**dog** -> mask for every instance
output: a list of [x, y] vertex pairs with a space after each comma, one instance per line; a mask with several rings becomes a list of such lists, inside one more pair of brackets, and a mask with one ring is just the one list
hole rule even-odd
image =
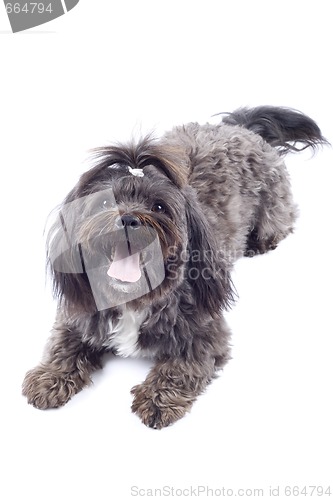
[[23, 393], [31, 404], [40, 409], [57, 408], [68, 402], [72, 396], [91, 383], [91, 374], [102, 366], [103, 355], [108, 351], [121, 356], [146, 356], [154, 359], [154, 364], [145, 381], [132, 389], [133, 399], [132, 410], [149, 427], [159, 429], [174, 423], [188, 412], [194, 402], [230, 358], [230, 332], [222, 313], [233, 304], [235, 296], [231, 273], [234, 262], [242, 256], [253, 256], [275, 249], [280, 241], [292, 232], [297, 214], [283, 157], [289, 152], [327, 144], [316, 123], [306, 115], [290, 108], [260, 106], [255, 108], [241, 108], [232, 113], [223, 113], [219, 125], [191, 123], [174, 128], [157, 141], [148, 136], [138, 142], [97, 148], [93, 152], [94, 165], [83, 175], [64, 201], [50, 230], [47, 242], [47, 259], [58, 303], [55, 323], [41, 364], [27, 373], [23, 383]]

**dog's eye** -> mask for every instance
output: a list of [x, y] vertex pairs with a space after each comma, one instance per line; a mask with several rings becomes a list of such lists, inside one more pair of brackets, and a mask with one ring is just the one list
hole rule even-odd
[[111, 204], [109, 200], [105, 199], [104, 199], [101, 204], [103, 209], [107, 209], [111, 208]]
[[151, 210], [156, 213], [165, 213], [166, 211], [165, 207], [160, 203], [156, 203], [152, 206]]

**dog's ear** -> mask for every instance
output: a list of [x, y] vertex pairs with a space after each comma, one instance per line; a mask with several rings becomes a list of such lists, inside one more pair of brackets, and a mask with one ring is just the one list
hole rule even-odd
[[208, 312], [213, 316], [217, 315], [221, 310], [229, 308], [234, 299], [233, 285], [227, 263], [222, 252], [220, 252], [216, 238], [212, 231], [208, 221], [202, 210], [195, 194], [191, 188], [186, 188], [184, 191], [186, 198], [186, 213], [188, 232], [188, 249], [187, 278], [193, 289], [194, 295], [198, 309], [203, 312]]
[[68, 221], [68, 216], [66, 221], [60, 209], [57, 219], [50, 228], [47, 239], [47, 269], [51, 274], [54, 296], [69, 309], [73, 311], [92, 313], [96, 311], [96, 305], [92, 293], [87, 274], [86, 275], [80, 244], [75, 242]]

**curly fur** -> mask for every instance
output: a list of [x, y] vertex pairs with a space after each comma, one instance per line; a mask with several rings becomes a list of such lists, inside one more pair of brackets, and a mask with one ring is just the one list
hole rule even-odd
[[[286, 108], [260, 107], [252, 109], [241, 109], [223, 117], [220, 125], [190, 123], [173, 129], [158, 141], [147, 138], [136, 144], [102, 147], [94, 151], [97, 164], [84, 174], [66, 198], [48, 238], [48, 261], [59, 306], [55, 325], [42, 364], [27, 373], [22, 392], [35, 407], [43, 409], [61, 406], [91, 381], [91, 374], [102, 366], [102, 355], [110, 350], [119, 355], [141, 355], [154, 357], [155, 364], [145, 381], [132, 389], [133, 401], [132, 409], [149, 427], [160, 428], [173, 423], [184, 415], [230, 357], [229, 340], [230, 334], [222, 313], [233, 302], [233, 289], [230, 272], [236, 259], [244, 255], [251, 256], [273, 249], [292, 231], [297, 214], [282, 156], [300, 143], [307, 148], [326, 143], [314, 121], [303, 114]], [[156, 236], [159, 240], [164, 269], [164, 281], [153, 287], [154, 273], [148, 276], [145, 263], [141, 263], [143, 279], [147, 279], [150, 291], [128, 301], [127, 284], [118, 285], [107, 277], [106, 271], [116, 245], [129, 245], [133, 252], [141, 252]], [[99, 262], [98, 291], [106, 301], [117, 297], [117, 305], [97, 307], [88, 272]], [[131, 175], [131, 169], [141, 169], [145, 175], [138, 177]], [[111, 188], [112, 199], [103, 199]], [[118, 232], [119, 224], [126, 231]]]

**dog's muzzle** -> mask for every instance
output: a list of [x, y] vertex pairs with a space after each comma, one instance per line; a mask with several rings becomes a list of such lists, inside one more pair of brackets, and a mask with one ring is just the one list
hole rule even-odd
[[119, 230], [123, 230], [125, 234], [125, 241], [121, 241], [115, 244], [113, 258], [110, 266], [107, 272], [108, 276], [122, 282], [133, 283], [137, 282], [141, 277], [142, 273], [141, 271], [140, 260], [141, 252], [138, 243], [139, 230], [142, 226], [142, 221], [136, 216], [131, 214], [125, 213], [118, 218], [115, 225]]

